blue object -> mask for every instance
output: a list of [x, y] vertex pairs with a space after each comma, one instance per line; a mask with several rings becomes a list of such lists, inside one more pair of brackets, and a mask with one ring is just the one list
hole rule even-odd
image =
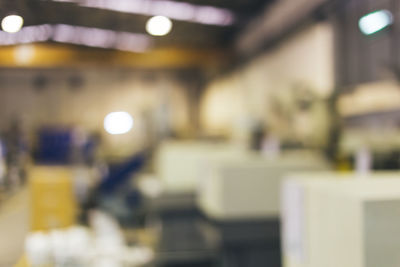
[[146, 155], [143, 151], [142, 153], [136, 154], [129, 159], [125, 162], [121, 164], [112, 166], [110, 168], [109, 174], [105, 177], [99, 186], [100, 191], [104, 193], [110, 193], [115, 190], [119, 186], [124, 184], [130, 179], [131, 175], [139, 171], [144, 166], [146, 159]]
[[72, 150], [72, 131], [68, 129], [48, 128], [44, 128], [39, 132], [38, 143], [38, 148], [36, 156], [36, 160], [41, 163], [52, 164], [68, 164], [71, 159], [70, 155]]

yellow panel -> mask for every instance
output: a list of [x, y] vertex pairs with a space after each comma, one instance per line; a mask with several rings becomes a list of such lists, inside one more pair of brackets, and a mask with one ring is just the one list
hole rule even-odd
[[73, 190], [73, 174], [70, 169], [66, 167], [41, 166], [39, 167], [33, 167], [30, 171], [30, 188], [32, 201], [31, 202], [31, 226], [32, 230], [46, 230], [54, 228], [61, 228], [70, 226], [75, 223], [76, 213], [76, 202]]

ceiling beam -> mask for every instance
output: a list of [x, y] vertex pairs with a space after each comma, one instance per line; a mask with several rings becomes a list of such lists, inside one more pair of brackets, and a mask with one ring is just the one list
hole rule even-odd
[[[31, 4], [29, 1], [23, 10], [22, 14], [25, 20], [25, 25], [58, 24], [63, 24], [87, 27], [91, 27], [111, 30], [121, 32], [141, 33], [146, 34], [146, 23], [149, 17], [144, 15], [137, 15], [99, 9], [83, 7], [70, 3], [46, 1], [36, 1]], [[169, 35], [160, 37], [154, 38], [154, 47], [164, 47], [178, 44], [182, 46], [207, 47], [214, 47], [223, 45], [230, 41], [235, 27], [222, 27], [211, 25], [205, 25], [181, 21], [173, 21], [174, 27]]]
[[261, 47], [279, 37], [279, 35], [284, 34], [307, 18], [316, 10], [324, 4], [331, 0], [298, 0], [294, 1], [286, 0], [276, 2], [267, 8], [263, 14], [249, 23], [242, 33], [237, 36], [236, 49], [241, 55], [247, 55], [259, 51]]
[[103, 49], [87, 48], [71, 45], [47, 44], [33, 44], [29, 45], [0, 47], [0, 67], [11, 68], [23, 67], [32, 68], [82, 67], [88, 67], [92, 66], [101, 67], [127, 67], [149, 69], [157, 68], [161, 69], [192, 68], [200, 68], [211, 69], [221, 67], [228, 62], [231, 57], [229, 50], [209, 49], [183, 49], [179, 48], [158, 49], [143, 53], [136, 53]]

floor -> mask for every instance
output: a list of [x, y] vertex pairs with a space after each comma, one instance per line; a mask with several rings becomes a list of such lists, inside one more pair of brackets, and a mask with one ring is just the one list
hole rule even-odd
[[23, 253], [24, 245], [24, 240], [29, 230], [29, 201], [28, 190], [24, 188], [5, 201], [0, 203], [0, 267], [10, 267], [14, 266]]

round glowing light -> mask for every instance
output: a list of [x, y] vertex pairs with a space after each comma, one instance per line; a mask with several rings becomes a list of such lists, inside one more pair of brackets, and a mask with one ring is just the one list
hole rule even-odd
[[389, 26], [393, 23], [393, 16], [391, 12], [387, 10], [379, 10], [374, 12], [373, 12], [366, 15], [360, 18], [359, 23], [359, 27], [362, 33], [366, 35], [370, 35], [380, 31]]
[[133, 119], [132, 117], [129, 113], [121, 111], [119, 112], [114, 112], [110, 113], [105, 117], [104, 122], [104, 129], [110, 134], [116, 135], [117, 134], [124, 134], [128, 132], [132, 129], [133, 125]]
[[147, 32], [152, 35], [157, 36], [162, 36], [166, 35], [171, 31], [172, 27], [172, 22], [169, 18], [162, 16], [154, 16], [147, 21], [146, 28]]
[[1, 23], [2, 30], [6, 32], [13, 33], [17, 32], [22, 28], [23, 24], [23, 19], [21, 16], [17, 15], [9, 15], [5, 17], [4, 17]]

